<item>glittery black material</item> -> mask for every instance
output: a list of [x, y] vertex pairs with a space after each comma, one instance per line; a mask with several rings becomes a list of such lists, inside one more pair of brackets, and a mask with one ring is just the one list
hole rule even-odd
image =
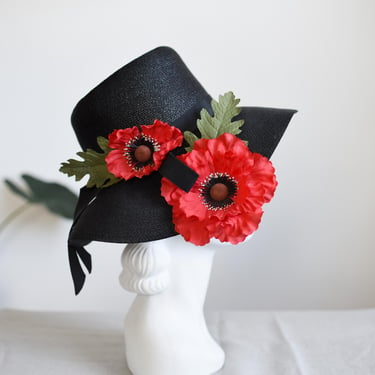
[[[181, 130], [196, 131], [196, 121], [202, 108], [210, 109], [211, 98], [205, 90], [190, 72], [176, 52], [167, 47], [161, 47], [151, 51], [128, 64], [110, 76], [79, 101], [72, 114], [72, 124], [83, 150], [90, 148], [100, 151], [96, 141], [97, 136], [107, 137], [115, 129], [152, 124], [156, 118], [177, 127]], [[74, 222], [68, 239], [72, 273], [77, 294], [84, 284], [84, 272], [79, 268], [77, 255], [85, 258], [85, 264], [91, 268], [91, 264], [82, 246], [94, 240], [107, 242], [128, 243], [144, 242], [161, 239], [176, 235], [171, 217], [171, 208], [160, 195], [160, 184], [161, 176], [157, 171], [148, 176], [123, 181], [104, 189], [86, 188], [81, 189]], [[250, 150], [270, 157], [282, 136], [294, 112], [293, 110], [244, 107], [239, 117], [245, 120], [240, 137], [249, 141]], [[178, 154], [184, 152], [182, 147], [174, 152]]]
[[[82, 149], [92, 148], [100, 152], [96, 140], [99, 135], [107, 137], [114, 129], [132, 127], [136, 125], [152, 124], [156, 118], [167, 123], [173, 124], [186, 113], [192, 114], [192, 118], [197, 118], [202, 107], [209, 107], [211, 98], [186, 67], [180, 58], [172, 49], [165, 47], [160, 47], [138, 58], [117, 71], [100, 84], [82, 99], [74, 109], [71, 120]], [[195, 129], [195, 121], [183, 123], [179, 126], [181, 130]]]

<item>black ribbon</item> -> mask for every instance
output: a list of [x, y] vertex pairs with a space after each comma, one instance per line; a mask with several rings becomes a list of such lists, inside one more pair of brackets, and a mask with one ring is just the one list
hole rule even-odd
[[159, 169], [159, 173], [180, 188], [188, 193], [196, 181], [199, 175], [192, 169], [185, 164], [180, 160], [176, 158], [173, 154], [169, 153], [164, 161], [162, 165]]
[[92, 264], [91, 255], [85, 250], [83, 246], [89, 242], [84, 242], [74, 241], [68, 240], [68, 250], [70, 269], [74, 285], [75, 293], [77, 296], [84, 285], [86, 276], [81, 266], [80, 259], [90, 274], [92, 269]]
[[92, 264], [91, 255], [82, 247], [86, 245], [91, 241], [83, 240], [71, 239], [71, 234], [75, 226], [81, 215], [86, 209], [98, 196], [101, 190], [93, 188], [89, 189], [85, 187], [81, 189], [80, 200], [75, 210], [74, 219], [69, 235], [68, 242], [68, 252], [70, 268], [76, 296], [78, 295], [84, 285], [86, 276], [82, 268], [81, 263], [83, 263], [89, 273], [92, 271]]

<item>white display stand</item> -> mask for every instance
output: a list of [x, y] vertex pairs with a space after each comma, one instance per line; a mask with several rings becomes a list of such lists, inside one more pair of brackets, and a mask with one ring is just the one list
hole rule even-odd
[[210, 375], [219, 370], [224, 364], [225, 354], [209, 333], [203, 313], [203, 308], [216, 245], [212, 244], [200, 247], [187, 242], [180, 235], [163, 240], [146, 243], [126, 245], [122, 255], [123, 270], [120, 276], [120, 283], [126, 290], [138, 293], [125, 319], [125, 350], [129, 368], [134, 375]]

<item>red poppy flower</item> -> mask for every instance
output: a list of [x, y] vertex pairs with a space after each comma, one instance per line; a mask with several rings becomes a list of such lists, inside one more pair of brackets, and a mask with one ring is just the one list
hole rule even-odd
[[191, 152], [177, 157], [200, 175], [190, 191], [186, 193], [168, 180], [163, 177], [162, 181], [161, 194], [172, 207], [175, 230], [179, 233], [188, 241], [196, 245], [205, 245], [213, 237], [218, 239], [222, 242], [228, 242], [235, 244], [241, 242], [258, 228], [263, 213], [262, 205], [270, 200], [273, 196], [277, 183], [272, 164], [268, 159], [259, 154], [250, 152], [244, 142], [234, 135], [226, 133], [214, 139], [201, 139], [196, 141]]
[[153, 172], [159, 169], [163, 160], [168, 152], [180, 146], [183, 140], [183, 135], [179, 129], [157, 120], [155, 120], [153, 125], [143, 125], [125, 129], [114, 130], [108, 137], [109, 141], [108, 146], [113, 149], [105, 158], [108, 170], [115, 176], [127, 180], [134, 177], [140, 178]]

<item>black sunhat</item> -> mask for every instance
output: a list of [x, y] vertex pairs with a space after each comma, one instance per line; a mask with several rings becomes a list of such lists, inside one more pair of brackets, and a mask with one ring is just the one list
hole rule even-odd
[[[169, 47], [159, 47], [134, 60], [117, 71], [101, 83], [78, 102], [72, 114], [71, 121], [79, 142], [83, 150], [90, 148], [98, 151], [97, 136], [107, 137], [115, 129], [123, 129], [145, 124], [152, 124], [156, 118], [178, 128], [182, 131], [196, 131], [196, 122], [203, 107], [211, 113], [211, 98], [205, 90], [188, 69], [177, 53]], [[177, 235], [172, 220], [171, 208], [160, 194], [161, 173], [154, 172], [140, 179], [125, 180], [106, 188], [81, 188], [74, 221], [68, 238], [69, 258], [76, 294], [81, 290], [85, 280], [85, 274], [80, 265], [79, 258], [91, 273], [91, 255], [82, 247], [93, 241], [121, 243], [136, 243], [157, 240]], [[270, 158], [296, 110], [253, 107], [243, 107], [238, 117], [246, 121], [239, 137], [248, 141], [249, 150]], [[182, 146], [173, 153], [184, 153]]]

